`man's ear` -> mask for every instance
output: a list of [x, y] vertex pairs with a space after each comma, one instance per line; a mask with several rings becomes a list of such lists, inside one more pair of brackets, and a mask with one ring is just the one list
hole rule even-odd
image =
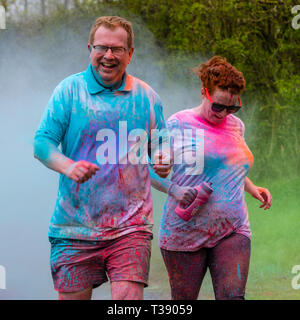
[[91, 54], [92, 51], [92, 47], [88, 42], [88, 49]]
[[128, 63], [131, 61], [134, 50], [133, 46], [132, 48], [129, 49], [129, 62]]

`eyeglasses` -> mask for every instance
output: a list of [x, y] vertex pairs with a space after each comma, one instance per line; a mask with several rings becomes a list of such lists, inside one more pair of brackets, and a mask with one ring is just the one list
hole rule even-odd
[[240, 110], [241, 106], [242, 108], [240, 97], [238, 97], [239, 105], [240, 106], [228, 106], [221, 104], [213, 102], [211, 98], [207, 89], [205, 87], [206, 95], [208, 99], [212, 105], [212, 107], [211, 107], [214, 112], [222, 112], [225, 108], [228, 114], [229, 113], [234, 113]]
[[123, 47], [109, 47], [101, 45], [95, 45], [93, 47], [96, 52], [100, 54], [104, 54], [110, 49], [112, 51], [113, 55], [122, 55], [127, 49]]

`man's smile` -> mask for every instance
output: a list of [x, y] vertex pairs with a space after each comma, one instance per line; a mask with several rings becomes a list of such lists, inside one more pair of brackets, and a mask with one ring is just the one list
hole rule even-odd
[[104, 71], [112, 70], [119, 65], [117, 63], [109, 62], [100, 62], [98, 68], [98, 69], [102, 68], [100, 69]]
[[100, 64], [103, 66], [107, 67], [112, 68], [118, 65], [115, 63], [101, 62]]

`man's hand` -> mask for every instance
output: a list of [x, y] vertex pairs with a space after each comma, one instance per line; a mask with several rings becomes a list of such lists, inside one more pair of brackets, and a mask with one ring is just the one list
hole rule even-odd
[[249, 194], [253, 195], [251, 196], [259, 200], [262, 204], [261, 206], [260, 204], [260, 208], [263, 208], [264, 206], [264, 210], [268, 209], [271, 207], [272, 203], [272, 197], [270, 192], [268, 189], [261, 187], [255, 186], [255, 188], [253, 188], [251, 193]]
[[80, 184], [85, 182], [91, 178], [99, 169], [100, 168], [96, 165], [87, 161], [81, 160], [82, 161], [75, 162], [68, 167], [64, 174], [69, 178], [76, 182]]
[[162, 152], [161, 154], [157, 153], [154, 155], [155, 159], [155, 163], [156, 163], [153, 167], [154, 170], [156, 174], [158, 174], [160, 177], [165, 178], [168, 176], [171, 170], [173, 165], [173, 161], [172, 160], [167, 153]]

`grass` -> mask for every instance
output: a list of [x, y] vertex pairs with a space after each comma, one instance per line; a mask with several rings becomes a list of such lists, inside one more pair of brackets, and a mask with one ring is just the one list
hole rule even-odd
[[296, 178], [288, 181], [277, 181], [267, 185], [273, 196], [273, 204], [270, 210], [264, 211], [258, 208], [257, 201], [247, 196], [246, 201], [247, 201], [252, 232], [252, 254], [247, 289], [247, 298], [252, 299], [299, 299], [300, 292], [292, 288], [291, 281], [294, 276], [291, 272], [293, 265], [300, 265], [299, 237], [300, 223], [300, 200], [299, 195], [300, 179]]
[[[279, 299], [283, 300], [288, 299], [294, 300], [300, 298], [300, 289], [296, 290], [292, 288], [291, 282], [295, 274], [292, 274], [292, 269], [294, 265], [300, 265], [300, 238], [299, 234], [300, 226], [300, 197], [299, 193], [300, 185], [300, 178], [295, 178], [290, 180], [275, 181], [270, 183], [262, 183], [254, 182], [258, 185], [266, 187], [271, 191], [273, 199], [273, 204], [271, 209], [265, 211], [259, 208], [259, 202], [246, 193], [246, 201], [248, 206], [249, 216], [252, 233], [251, 257], [249, 274], [246, 291], [246, 299], [266, 300]], [[150, 285], [146, 292], [149, 298], [166, 299], [170, 299], [170, 292], [167, 273], [164, 266], [157, 243], [157, 237], [161, 213], [166, 196], [153, 189], [154, 215], [154, 235], [150, 274]], [[199, 299], [214, 299], [214, 296], [209, 272], [207, 272], [200, 292]]]

